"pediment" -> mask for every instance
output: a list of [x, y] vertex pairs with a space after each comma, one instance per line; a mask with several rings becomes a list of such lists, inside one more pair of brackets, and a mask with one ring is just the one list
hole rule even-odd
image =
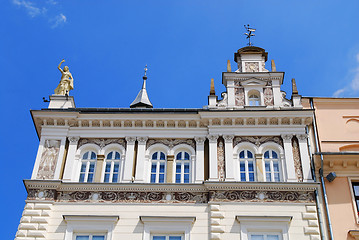
[[244, 81], [241, 82], [242, 86], [265, 86], [267, 82], [268, 81], [257, 78], [254, 77]]

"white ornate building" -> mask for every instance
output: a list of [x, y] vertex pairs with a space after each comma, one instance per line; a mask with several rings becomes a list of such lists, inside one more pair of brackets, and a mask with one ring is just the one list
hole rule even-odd
[[306, 127], [312, 122], [313, 110], [303, 109], [294, 80], [291, 100], [287, 99], [281, 88], [285, 72], [277, 72], [272, 61], [272, 71], [266, 70], [267, 52], [262, 48], [250, 46], [239, 49], [234, 56], [239, 68], [231, 73], [230, 64], [222, 79], [227, 91], [222, 94], [222, 100], [218, 100], [212, 83], [207, 107], [196, 109], [153, 109], [146, 91], [146, 74], [143, 87], [130, 108], [76, 108], [72, 96], [51, 95], [48, 109], [31, 110], [40, 143], [31, 179], [24, 181], [28, 196], [15, 240], [119, 240], [123, 239], [140, 240], [295, 240], [312, 240], [321, 239], [316, 200], [318, 185], [312, 178], [310, 157], [308, 151]]

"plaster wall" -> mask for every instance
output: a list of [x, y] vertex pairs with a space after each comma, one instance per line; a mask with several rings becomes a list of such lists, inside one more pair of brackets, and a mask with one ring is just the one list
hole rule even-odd
[[348, 235], [348, 230], [359, 230], [359, 226], [356, 219], [354, 209], [353, 203], [351, 195], [351, 190], [348, 179], [347, 177], [337, 177], [334, 181], [330, 183], [326, 181], [326, 184], [325, 184], [327, 192], [329, 208], [329, 212], [330, 212], [333, 230], [334, 235], [334, 239], [353, 240], [355, 239]]

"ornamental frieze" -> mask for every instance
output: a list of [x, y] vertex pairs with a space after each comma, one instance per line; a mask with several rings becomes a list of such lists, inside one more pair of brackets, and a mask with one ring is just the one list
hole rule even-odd
[[210, 191], [210, 201], [218, 201], [233, 202], [231, 201], [240, 202], [307, 202], [314, 202], [314, 192], [310, 191], [269, 191], [247, 190], [240, 190], [238, 191]]
[[233, 147], [242, 142], [249, 142], [254, 144], [258, 147], [264, 143], [269, 142], [274, 142], [278, 144], [283, 147], [283, 143], [281, 137], [275, 136], [264, 136], [266, 137], [251, 136], [237, 137], [239, 136], [235, 137], [233, 143]]
[[84, 145], [87, 144], [91, 143], [99, 146], [101, 149], [110, 144], [115, 143], [119, 144], [126, 149], [126, 144], [124, 139], [120, 139], [112, 138], [108, 139], [104, 138], [90, 138], [86, 139], [82, 138], [84, 139], [80, 139], [78, 143], [78, 148], [79, 148]]
[[147, 149], [151, 146], [155, 144], [160, 143], [170, 148], [171, 149], [176, 146], [180, 144], [184, 144], [189, 145], [194, 149], [196, 149], [196, 145], [194, 140], [192, 139], [151, 139], [147, 141], [146, 148]]

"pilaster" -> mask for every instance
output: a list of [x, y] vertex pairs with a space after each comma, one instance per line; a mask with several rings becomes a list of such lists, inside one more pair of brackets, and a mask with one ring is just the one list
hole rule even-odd
[[204, 180], [204, 147], [205, 137], [195, 137], [196, 145], [196, 162], [195, 167], [196, 165], [195, 174], [195, 183], [202, 183]]
[[307, 142], [308, 135], [306, 134], [298, 134], [296, 136], [298, 140], [299, 144], [300, 156], [302, 164], [303, 177], [303, 181], [311, 181], [313, 180], [311, 172], [311, 166], [310, 159]]
[[136, 138], [134, 137], [127, 137], [125, 138], [127, 143], [126, 146], [126, 154], [124, 163], [123, 178], [123, 182], [130, 182], [132, 181], [132, 177], [134, 165], [134, 151]]
[[72, 178], [74, 169], [75, 161], [75, 155], [77, 150], [78, 142], [80, 138], [81, 137], [75, 136], [70, 136], [72, 137], [68, 137], [69, 145], [68, 149], [67, 156], [64, 169], [63, 180], [65, 182], [69, 182], [73, 180]]
[[217, 148], [217, 141], [219, 136], [217, 135], [210, 135], [208, 136], [209, 142], [209, 181], [218, 181], [218, 167]]
[[137, 137], [138, 145], [138, 152], [137, 156], [136, 165], [135, 182], [145, 182], [145, 161], [146, 143], [148, 139], [148, 137]]
[[286, 165], [287, 171], [287, 181], [290, 182], [296, 182], [297, 180], [295, 172], [295, 168], [293, 155], [292, 140], [293, 135], [291, 134], [285, 134], [281, 135], [282, 139], [283, 139], [284, 151], [285, 155], [285, 159], [283, 159]]
[[166, 182], [169, 183], [173, 183], [176, 181], [173, 178], [173, 171], [174, 155], [168, 155], [167, 158], [167, 163], [166, 178]]
[[99, 155], [101, 154], [97, 155], [96, 168], [94, 182], [101, 182], [102, 178], [101, 180], [102, 175], [102, 171], [104, 164], [105, 155]]
[[235, 181], [234, 174], [234, 169], [233, 150], [233, 141], [234, 135], [223, 135], [223, 137], [225, 141], [225, 172], [226, 170], [225, 179], [227, 181]]
[[264, 174], [263, 165], [264, 167], [263, 158], [263, 154], [255, 154], [256, 169], [257, 181], [260, 182], [264, 182]]

